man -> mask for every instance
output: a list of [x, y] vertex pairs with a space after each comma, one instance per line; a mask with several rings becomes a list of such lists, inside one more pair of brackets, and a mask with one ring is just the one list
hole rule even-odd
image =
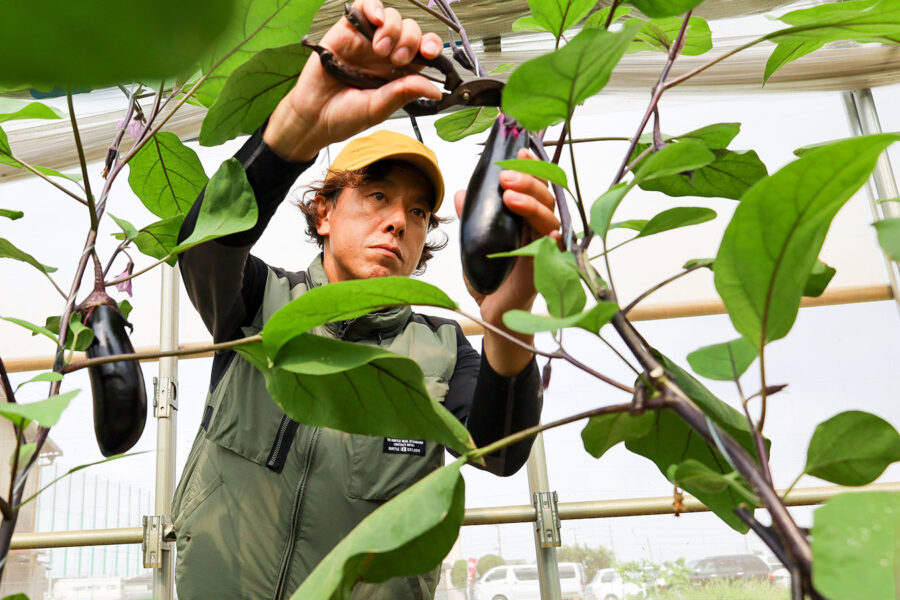
[[[288, 419], [267, 394], [262, 374], [232, 351], [216, 354], [204, 416], [172, 505], [177, 541], [176, 580], [180, 599], [287, 598], [324, 556], [369, 513], [443, 463], [443, 448], [427, 441], [375, 438], [302, 425]], [[396, 133], [382, 132], [350, 142], [333, 163], [328, 175], [301, 206], [308, 219], [309, 231], [324, 251], [305, 271], [291, 273], [271, 267], [248, 253], [298, 175], [312, 164], [319, 150], [379, 123], [412, 98], [438, 96], [437, 90], [421, 76], [409, 75], [375, 90], [349, 89], [331, 78], [312, 56], [293, 89], [262, 128], [236, 153], [256, 194], [260, 217], [254, 229], [196, 246], [181, 256], [180, 263], [188, 293], [217, 342], [256, 333], [277, 309], [312, 287], [357, 278], [412, 274], [428, 260], [427, 233], [439, 222], [434, 215], [442, 201], [444, 184], [434, 154], [421, 143]], [[376, 345], [413, 358], [423, 368], [429, 393], [465, 423], [477, 444], [483, 445], [536, 423], [541, 412], [540, 381], [533, 354], [502, 336], [486, 331], [480, 358], [454, 321], [415, 314], [407, 307], [397, 307], [315, 329], [316, 334]], [[417, 51], [432, 58], [442, 50], [436, 34], [422, 35], [417, 24], [374, 0], [359, 0], [356, 5], [377, 29], [371, 45], [342, 18], [321, 40], [344, 64], [387, 76], [395, 66], [407, 65]], [[507, 172], [501, 177], [507, 206], [524, 217], [537, 234], [558, 236], [552, 196], [544, 183], [530, 176]], [[475, 296], [485, 320], [502, 328], [501, 315], [509, 309], [529, 309], [535, 296], [530, 261], [520, 260], [504, 285], [491, 296]], [[374, 585], [357, 584], [354, 598], [432, 598], [437, 581], [435, 572]], [[527, 457], [531, 442], [523, 442], [488, 457], [488, 469], [503, 476], [518, 470]], [[179, 235], [183, 240], [193, 229], [203, 198], [201, 193]], [[456, 194], [458, 212], [465, 193]]]

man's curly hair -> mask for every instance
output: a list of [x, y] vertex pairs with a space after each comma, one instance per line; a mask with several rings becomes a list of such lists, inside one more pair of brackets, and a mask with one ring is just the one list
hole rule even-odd
[[[320, 196], [335, 206], [341, 193], [346, 189], [356, 189], [371, 182], [383, 180], [394, 167], [400, 165], [416, 167], [407, 162], [397, 160], [385, 159], [357, 170], [334, 171], [329, 170], [327, 177], [310, 185], [297, 205], [306, 220], [306, 235], [322, 249], [325, 240], [317, 231], [317, 219], [316, 198]], [[449, 241], [443, 232], [436, 232], [441, 236], [436, 240], [427, 238], [414, 274], [424, 273], [427, 261], [433, 257], [434, 253], [446, 247]], [[427, 231], [432, 232], [442, 223], [448, 220], [431, 213]]]

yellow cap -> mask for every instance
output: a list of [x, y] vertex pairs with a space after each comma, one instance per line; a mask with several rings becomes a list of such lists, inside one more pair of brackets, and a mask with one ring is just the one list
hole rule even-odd
[[400, 133], [384, 130], [380, 130], [368, 136], [357, 138], [348, 143], [331, 164], [330, 171], [354, 171], [385, 159], [392, 159], [408, 162], [419, 168], [433, 184], [435, 191], [434, 213], [441, 205], [444, 193], [444, 185], [442, 175], [434, 152], [417, 140]]

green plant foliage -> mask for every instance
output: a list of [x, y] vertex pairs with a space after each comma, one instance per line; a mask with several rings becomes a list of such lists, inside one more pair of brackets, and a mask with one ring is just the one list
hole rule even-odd
[[821, 43], [842, 40], [851, 40], [861, 43], [900, 43], [900, 9], [895, 0], [852, 0], [847, 2], [822, 5], [790, 12], [780, 17], [781, 21], [793, 26], [770, 34], [766, 37], [779, 43], [790, 42], [817, 42]]
[[336, 282], [313, 288], [277, 311], [267, 322], [262, 333], [264, 347], [268, 356], [277, 357], [279, 351], [288, 341], [304, 332], [329, 322], [355, 318], [385, 307], [412, 304], [454, 309], [458, 307], [444, 292], [432, 285], [405, 277], [385, 277], [371, 279]]
[[468, 569], [467, 560], [459, 559], [453, 562], [450, 575], [451, 585], [455, 588], [461, 588], [466, 585], [468, 576]]
[[139, 231], [127, 220], [118, 218], [110, 213], [108, 213], [115, 223], [121, 228], [124, 235], [122, 239], [127, 240], [133, 240], [139, 235]]
[[[67, 331], [67, 347], [71, 346], [73, 348], [79, 350], [87, 349], [94, 340], [94, 333], [92, 329], [82, 324], [81, 315], [76, 312], [71, 315], [69, 323], [69, 331]], [[70, 331], [73, 336], [68, 336]]]
[[532, 17], [537, 25], [543, 30], [551, 33], [558, 39], [567, 30], [583, 19], [594, 6], [594, 0], [529, 0], [529, 5]]
[[61, 381], [63, 377], [62, 373], [50, 372], [42, 373], [28, 380], [17, 385], [16, 390], [17, 391], [23, 386], [29, 383], [44, 382], [48, 382]]
[[438, 136], [447, 141], [453, 142], [489, 129], [499, 114], [499, 108], [493, 107], [471, 107], [454, 112], [435, 121], [434, 125]]
[[432, 473], [403, 492], [390, 502], [383, 505], [361, 522], [321, 561], [291, 597], [294, 600], [313, 598], [332, 600], [344, 600], [350, 597], [351, 590], [357, 581], [382, 582], [396, 576], [424, 573], [440, 563], [449, 551], [457, 538], [464, 511], [464, 482], [459, 470], [466, 458], [461, 459]]
[[574, 267], [574, 258], [571, 254], [560, 251], [555, 240], [548, 237], [542, 237], [538, 242], [538, 251], [534, 259], [534, 280], [537, 291], [544, 297], [550, 315], [558, 318], [570, 316], [579, 313], [585, 307], [586, 297], [579, 275]]
[[[655, 19], [643, 22], [635, 40], [628, 48], [627, 53], [646, 51], [668, 52], [676, 39], [682, 27], [683, 19], [678, 17], [671, 17], [667, 18]], [[707, 22], [701, 18], [692, 16], [689, 21], [681, 54], [694, 56], [703, 54], [712, 49], [711, 31]]]
[[12, 220], [16, 220], [22, 218], [25, 214], [21, 211], [19, 211], [4, 209], [0, 209], [0, 216]]
[[[20, 469], [25, 466], [34, 454], [36, 446], [34, 443], [24, 443], [18, 449], [18, 465]], [[9, 463], [11, 469], [12, 467], [15, 454], [10, 456]]]
[[811, 546], [814, 566], [812, 574], [813, 584], [818, 592], [828, 598], [860, 598], [862, 589], [866, 600], [895, 600], [900, 592], [898, 578], [900, 564], [900, 494], [896, 492], [859, 492], [836, 495], [815, 511]]
[[604, 241], [610, 228], [610, 222], [616, 209], [632, 186], [625, 183], [619, 183], [611, 188], [594, 201], [591, 208], [590, 215], [590, 224], [595, 233]]
[[200, 143], [205, 146], [215, 146], [243, 134], [252, 134], [265, 120], [296, 82], [311, 50], [299, 43], [260, 51], [231, 73], [203, 121], [199, 137]]
[[741, 151], [721, 150], [713, 150], [715, 159], [706, 166], [695, 170], [646, 181], [640, 184], [641, 188], [648, 191], [658, 191], [673, 197], [691, 196], [706, 197], [718, 197], [734, 199], [740, 199], [752, 185], [767, 174], [767, 169], [754, 150]]
[[[0, 128], [0, 164], [4, 164], [16, 168], [23, 169], [27, 167], [15, 157], [10, 147], [6, 133]], [[36, 166], [31, 167], [36, 171], [44, 175], [60, 177], [68, 179], [72, 181], [79, 181], [82, 177], [75, 175], [68, 175], [51, 168]]]
[[648, 223], [648, 219], [633, 219], [624, 221], [613, 223], [609, 225], [609, 230], [616, 229], [628, 229], [640, 232], [643, 227]]
[[609, 549], [602, 547], [594, 547], [578, 544], [573, 545], [564, 545], [558, 548], [556, 552], [558, 562], [573, 562], [583, 564], [585, 572], [585, 582], [591, 582], [594, 576], [599, 569], [608, 568], [612, 566], [614, 561], [614, 555]]
[[767, 61], [764, 74], [763, 85], [767, 83], [771, 76], [786, 65], [800, 58], [817, 50], [823, 46], [825, 42], [811, 41], [806, 42], [786, 42], [778, 43]]
[[[609, 19], [610, 7], [604, 7], [596, 12], [586, 19], [584, 26], [585, 28], [594, 27], [598, 27], [605, 30], [607, 20]], [[630, 7], [620, 5], [616, 7], [615, 13], [610, 21], [614, 23], [630, 14], [632, 10]]]
[[685, 489], [701, 490], [711, 494], [715, 494], [731, 488], [751, 506], [755, 506], [759, 501], [739, 480], [739, 475], [734, 471], [725, 474], [712, 470], [704, 464], [693, 459], [689, 459], [679, 464], [670, 466], [667, 475], [670, 481]]
[[59, 119], [65, 117], [66, 113], [54, 108], [40, 102], [36, 102], [0, 97], [0, 123], [11, 120], [24, 119]]
[[[185, 217], [181, 214], [152, 223], [140, 229], [133, 241], [134, 245], [145, 255], [158, 259], [169, 257], [165, 262], [174, 266], [178, 259], [173, 255], [177, 242], [177, 238]], [[114, 236], [122, 241], [126, 238], [126, 233], [119, 233]]]
[[254, 194], [242, 165], [236, 158], [230, 158], [222, 164], [209, 181], [193, 232], [182, 243], [175, 247], [174, 252], [181, 252], [195, 245], [230, 234], [247, 230], [256, 224], [258, 212]]
[[900, 261], [900, 218], [890, 218], [872, 223], [876, 230], [879, 243], [886, 254], [893, 260]]
[[54, 426], [69, 403], [81, 390], [73, 390], [62, 394], [55, 395], [43, 400], [26, 404], [6, 403], [0, 403], [0, 414], [22, 428], [27, 427], [32, 421], [37, 422], [40, 426], [48, 428]]
[[28, 596], [22, 593], [17, 593], [4, 597], [3, 600], [29, 600]]
[[820, 297], [835, 274], [836, 270], [818, 259], [811, 271], [804, 287], [802, 295], [806, 297]]
[[194, 151], [183, 144], [175, 134], [167, 132], [157, 132], [129, 162], [129, 184], [132, 190], [150, 212], [162, 219], [184, 214], [188, 211], [208, 180], [198, 156]]
[[141, 3], [121, 2], [110, 3], [103, 0], [83, 0], [76, 2], [51, 0], [44, 2], [5, 2], [0, 27], [0, 56], [17, 56], [15, 61], [6, 60], [0, 79], [2, 84], [55, 85], [62, 84], [99, 86], [130, 82], [143, 78], [161, 79], [181, 72], [191, 67], [216, 37], [222, 33], [231, 16], [232, 1], [200, 0], [189, 2], [178, 0], [160, 0], [150, 9]]
[[522, 17], [513, 22], [511, 28], [513, 32], [528, 31], [547, 31], [543, 25], [534, 17], [530, 15]]
[[26, 263], [34, 267], [46, 275], [55, 271], [58, 269], [43, 264], [38, 261], [31, 255], [19, 249], [6, 239], [0, 237], [0, 258], [9, 258]]
[[675, 175], [683, 172], [696, 170], [711, 163], [715, 158], [712, 152], [703, 145], [692, 140], [670, 143], [651, 154], [639, 163], [634, 170], [636, 176], [630, 185], [641, 184], [649, 180]]
[[650, 433], [656, 422], [656, 415], [650, 411], [640, 415], [632, 415], [628, 413], [617, 413], [592, 417], [582, 431], [581, 437], [586, 451], [596, 458], [600, 458], [609, 449], [621, 442], [642, 437]]
[[732, 341], [703, 347], [689, 354], [686, 358], [694, 372], [709, 379], [727, 381], [736, 380], [745, 372], [757, 357], [757, 352], [751, 344], [742, 337]]
[[695, 8], [703, 2], [703, 0], [628, 0], [628, 3], [633, 5], [646, 15], [652, 18], [670, 17], [683, 14]]
[[503, 168], [535, 176], [550, 182], [555, 183], [567, 189], [567, 177], [565, 171], [557, 165], [553, 163], [539, 160], [525, 159], [510, 159], [495, 162], [497, 165]]
[[124, 319], [128, 320], [127, 319], [131, 312], [133, 308], [131, 304], [128, 300], [122, 300], [118, 303], [119, 310], [122, 315]]
[[713, 271], [714, 265], [714, 259], [707, 258], [703, 259], [692, 259], [686, 262], [683, 266], [684, 269], [695, 268], [707, 268]]
[[0, 317], [2, 319], [32, 331], [33, 335], [41, 334], [50, 339], [54, 344], [58, 343], [58, 337], [51, 331], [48, 328], [37, 325], [24, 320], [12, 317]]
[[860, 411], [846, 411], [818, 424], [809, 445], [804, 473], [841, 485], [855, 486], [868, 484], [876, 479], [892, 463], [900, 460], [900, 436], [890, 423], [872, 414]]
[[511, 75], [503, 93], [503, 112], [512, 116], [528, 129], [535, 131], [568, 119], [577, 105], [598, 92], [605, 86], [611, 73], [639, 28], [639, 24], [627, 25], [620, 33], [611, 33], [598, 29], [585, 29], [563, 47], [556, 51], [531, 60], [519, 66]]
[[867, 179], [879, 154], [900, 136], [886, 134], [843, 140], [812, 151], [756, 184], [745, 194], [725, 232], [715, 263], [715, 285], [737, 330], [759, 350], [766, 343], [782, 338], [790, 331], [796, 316], [805, 283], [814, 265], [831, 222], [836, 213]]
[[635, 239], [649, 236], [678, 228], [699, 224], [710, 221], [716, 218], [716, 212], [710, 209], [699, 207], [676, 207], [662, 212], [654, 216], [641, 227]]
[[261, 51], [298, 43], [309, 30], [313, 18], [322, 4], [322, 0], [235, 0], [234, 15], [225, 31], [207, 53], [200, 67], [207, 78], [194, 95], [203, 106], [211, 107], [223, 88], [228, 77], [255, 54]]
[[515, 331], [531, 334], [546, 331], [556, 331], [569, 327], [579, 327], [598, 334], [601, 327], [609, 322], [618, 310], [618, 306], [611, 302], [601, 302], [587, 311], [566, 317], [559, 318], [543, 315], [535, 315], [528, 311], [516, 310], [507, 311], [503, 316], [503, 322], [509, 328]]
[[122, 454], [114, 455], [105, 459], [85, 464], [79, 465], [70, 469], [65, 473], [56, 478], [23, 501], [18, 505], [18, 509], [22, 507], [39, 496], [43, 492], [53, 485], [71, 474], [90, 467], [108, 462], [147, 453], [145, 451], [126, 454]]

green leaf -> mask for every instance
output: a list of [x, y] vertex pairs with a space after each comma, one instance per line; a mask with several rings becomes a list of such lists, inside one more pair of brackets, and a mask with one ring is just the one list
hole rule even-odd
[[269, 394], [290, 418], [311, 426], [326, 427], [357, 434], [431, 440], [463, 453], [475, 447], [467, 430], [453, 415], [427, 393], [421, 368], [411, 359], [376, 348], [303, 333], [293, 338], [281, 348], [274, 362], [266, 354], [261, 342], [239, 347], [237, 351], [263, 374]]
[[21, 593], [17, 593], [5, 597], [1, 600], [29, 600], [28, 596], [25, 594]]
[[680, 15], [692, 10], [702, 3], [704, 0], [628, 0], [628, 3], [633, 5], [646, 15], [652, 18], [670, 17]]
[[814, 512], [811, 548], [815, 567], [812, 574], [814, 587], [824, 598], [864, 598], [868, 600], [896, 600], [900, 591], [898, 576], [900, 570], [900, 492], [871, 491], [839, 494], [828, 500]]
[[119, 310], [122, 315], [124, 319], [128, 320], [127, 319], [133, 308], [130, 302], [126, 299], [119, 302]]
[[893, 260], [900, 261], [900, 218], [890, 218], [872, 223], [876, 230], [879, 243], [886, 254]]
[[778, 43], [767, 61], [764, 74], [763, 85], [765, 85], [773, 74], [788, 64], [800, 58], [817, 50], [823, 46], [825, 42], [813, 41], [805, 42], [786, 42]]
[[0, 237], [0, 258], [9, 258], [26, 263], [36, 268], [46, 275], [55, 271], [58, 269], [43, 264], [39, 262], [32, 256], [19, 249], [6, 239]]
[[16, 387], [16, 391], [23, 386], [29, 383], [42, 382], [51, 382], [60, 381], [63, 379], [63, 375], [59, 373], [51, 371], [52, 372], [48, 372], [42, 373], [26, 381], [21, 383]]
[[[645, 21], [640, 21], [642, 25], [635, 40], [628, 48], [628, 52], [651, 51], [668, 52], [681, 30], [683, 19], [676, 17], [670, 17]], [[687, 28], [684, 45], [681, 54], [694, 56], [703, 54], [712, 48], [711, 32], [708, 23], [701, 17], [691, 17]]]
[[647, 412], [641, 415], [635, 416], [625, 413], [617, 413], [592, 417], [583, 430], [581, 436], [586, 451], [596, 458], [600, 458], [606, 451], [621, 442], [640, 438], [650, 433], [656, 422], [655, 413]]
[[309, 30], [313, 18], [322, 4], [322, 0], [236, 0], [233, 17], [225, 31], [206, 54], [207, 58], [202, 61], [202, 71], [209, 76], [194, 95], [204, 106], [211, 107], [231, 74], [259, 51], [298, 43]]
[[[20, 446], [18, 450], [18, 460], [17, 462], [18, 468], [22, 468], [26, 465], [33, 455], [36, 447], [36, 443], [25, 443]], [[9, 461], [10, 468], [12, 468], [14, 455], [11, 455]]]
[[215, 146], [243, 134], [252, 134], [265, 120], [294, 85], [311, 51], [300, 43], [260, 51], [231, 73], [203, 121], [199, 137], [202, 146]]
[[59, 418], [70, 402], [81, 390], [73, 390], [62, 394], [55, 395], [43, 400], [27, 404], [5, 403], [0, 403], [0, 415], [22, 427], [26, 427], [33, 420], [43, 427], [52, 427], [57, 423]]
[[900, 9], [895, 0], [853, 0], [851, 1], [817, 6], [787, 13], [779, 19], [792, 27], [768, 34], [767, 38], [779, 42], [817, 42], [822, 43], [841, 40], [851, 40], [861, 43], [900, 43]]
[[109, 215], [117, 225], [121, 228], [124, 235], [124, 240], [132, 240], [136, 238], [139, 234], [138, 230], [129, 221], [122, 219], [116, 217], [110, 213]]
[[702, 268], [707, 268], [713, 271], [714, 267], [714, 259], [708, 258], [703, 258], [701, 259], [692, 259], [686, 262], [683, 266], [684, 269], [695, 268], [693, 267]]
[[[66, 336], [66, 349], [77, 351], [83, 351], [87, 349], [93, 340], [93, 331], [89, 335], [85, 333], [76, 338], [74, 331], [78, 328], [82, 328], [80, 318], [75, 314], [73, 314], [71, 323]], [[45, 328], [54, 335], [54, 340], [58, 339], [60, 319], [59, 315], [46, 317]], [[33, 335], [44, 332], [33, 330]], [[77, 325], [73, 324], [77, 320]]]
[[528, 129], [535, 131], [568, 119], [577, 105], [598, 92], [605, 86], [613, 69], [624, 53], [639, 26], [627, 25], [620, 33], [611, 33], [598, 29], [584, 29], [567, 44], [554, 52], [546, 54], [522, 64], [511, 74], [503, 93], [503, 112], [512, 116]]
[[667, 177], [662, 177], [640, 183], [641, 188], [648, 191], [659, 191], [673, 197], [691, 196], [704, 197], [720, 197], [738, 200], [758, 181], [767, 175], [767, 170], [755, 151], [712, 150], [716, 158], [708, 165], [685, 174], [674, 174]]
[[822, 294], [833, 277], [836, 273], [835, 269], [817, 259], [806, 282], [802, 295], [806, 297], [817, 297]]
[[[509, 63], [501, 63], [497, 65], [487, 73], [491, 76], [506, 73], [512, 71], [515, 67], [515, 63], [507, 62]], [[484, 108], [489, 108], [487, 107], [481, 107]]]
[[262, 332], [264, 348], [269, 356], [277, 356], [280, 348], [297, 335], [329, 322], [355, 318], [386, 307], [404, 305], [423, 305], [454, 309], [458, 306], [440, 289], [424, 282], [406, 277], [384, 277], [370, 279], [335, 282], [313, 288], [280, 309], [267, 321]]
[[21, 218], [25, 215], [22, 211], [18, 211], [5, 209], [0, 209], [0, 217], [4, 217], [12, 220], [16, 220]]
[[586, 301], [586, 296], [578, 273], [574, 267], [574, 258], [572, 254], [560, 251], [555, 241], [548, 237], [542, 237], [534, 260], [534, 275], [535, 287], [545, 299], [549, 314], [555, 317], [566, 317], [578, 313], [584, 308]]
[[740, 476], [734, 471], [727, 474], [723, 474], [710, 468], [701, 462], [693, 459], [689, 459], [677, 465], [671, 465], [667, 474], [668, 479], [683, 489], [701, 490], [707, 493], [715, 494], [731, 488], [751, 506], [756, 506], [759, 502], [758, 498], [742, 484], [735, 480]]
[[59, 119], [65, 117], [66, 113], [39, 102], [26, 101], [0, 97], [0, 123], [7, 121], [21, 119]]
[[545, 25], [538, 21], [535, 17], [529, 15], [520, 18], [513, 22], [511, 28], [513, 32], [528, 31], [549, 31]]
[[677, 141], [691, 141], [699, 143], [711, 150], [716, 150], [725, 149], [737, 135], [740, 131], [740, 123], [733, 122], [708, 125], [676, 137]]
[[[609, 17], [610, 7], [604, 7], [596, 12], [586, 19], [584, 26], [585, 28], [598, 27], [604, 29], [606, 29], [605, 25]], [[632, 8], [624, 6], [617, 6], [611, 22], [614, 23], [631, 13]]]
[[509, 328], [515, 331], [531, 334], [546, 331], [557, 331], [564, 328], [576, 326], [587, 330], [596, 333], [606, 324], [610, 321], [618, 309], [617, 303], [609, 302], [601, 302], [585, 312], [562, 318], [540, 315], [535, 315], [527, 311], [519, 310], [513, 310], [506, 312], [503, 316], [503, 322]]
[[678, 228], [699, 224], [715, 219], [716, 215], [715, 211], [707, 208], [697, 207], [675, 207], [658, 214], [649, 220], [636, 237], [641, 238]]
[[648, 223], [648, 219], [631, 219], [633, 220], [628, 220], [611, 224], [609, 227], [610, 230], [615, 229], [628, 229], [640, 232], [643, 227]]
[[900, 460], [900, 436], [890, 423], [872, 414], [859, 411], [846, 411], [818, 424], [809, 445], [804, 473], [841, 485], [857, 486], [871, 483], [893, 462]]
[[70, 338], [67, 334], [67, 348], [69, 344], [76, 350], [86, 350], [94, 340], [94, 333], [92, 329], [82, 324], [81, 317], [77, 312], [72, 314], [70, 318], [69, 329], [74, 337], [74, 341], [70, 342]]
[[709, 379], [727, 381], [737, 380], [749, 367], [757, 357], [757, 353], [753, 346], [742, 337], [732, 341], [703, 347], [691, 353], [687, 357], [688, 362], [695, 373]]
[[434, 124], [438, 136], [447, 141], [453, 142], [484, 131], [491, 127], [499, 114], [499, 108], [493, 107], [472, 107], [463, 109], [440, 118]]
[[49, 329], [29, 322], [24, 320], [12, 317], [0, 317], [2, 319], [20, 326], [33, 332], [33, 334], [40, 334], [46, 336], [56, 344], [58, 344], [58, 337]]
[[525, 159], [510, 159], [508, 160], [496, 161], [497, 165], [504, 169], [508, 169], [535, 176], [553, 183], [555, 183], [567, 189], [567, 179], [566, 174], [561, 167], [553, 163], [539, 160]]
[[223, 163], [208, 183], [194, 230], [191, 235], [174, 249], [177, 254], [193, 246], [216, 238], [250, 229], [256, 224], [258, 212], [255, 196], [242, 166], [236, 158], [230, 158]]
[[377, 509], [348, 534], [316, 567], [290, 598], [294, 600], [312, 598], [343, 600], [350, 598], [351, 590], [358, 580], [376, 583], [398, 576], [408, 576], [426, 572], [438, 565], [450, 550], [458, 536], [463, 517], [465, 500], [464, 481], [459, 471], [466, 458], [461, 459], [432, 473]]
[[551, 33], [558, 39], [565, 31], [573, 26], [586, 16], [595, 4], [594, 0], [529, 0], [528, 4], [534, 19], [545, 30]]
[[129, 184], [134, 192], [149, 211], [163, 219], [187, 213], [208, 180], [198, 157], [194, 151], [183, 144], [175, 134], [167, 132], [159, 132], [152, 137], [129, 162]]
[[[162, 259], [167, 256], [172, 255], [166, 262], [174, 267], [178, 259], [173, 255], [177, 242], [178, 235], [185, 217], [181, 214], [152, 223], [142, 228], [133, 242], [143, 254], [158, 259]], [[116, 239], [124, 239], [125, 234], [115, 234]]]
[[55, 1], [41, 2], [5, 2], [0, 27], [0, 55], [17, 59], [5, 61], [0, 81], [4, 84], [26, 83], [31, 86], [64, 84], [99, 86], [130, 82], [144, 78], [161, 79], [181, 72], [192, 66], [215, 38], [223, 31], [231, 16], [232, 2], [213, 0], [185, 2], [178, 0], [162, 0], [154, 3], [151, 11], [145, 4], [130, 2], [109, 3], [104, 0], [82, 0], [78, 2]]
[[683, 172], [696, 170], [709, 164], [715, 160], [715, 155], [702, 144], [692, 141], [684, 141], [668, 144], [641, 161], [635, 169], [635, 177], [630, 186], [654, 179], [679, 174]]
[[591, 227], [600, 238], [605, 240], [610, 226], [610, 222], [616, 209], [626, 194], [633, 187], [625, 183], [619, 183], [600, 196], [592, 205], [590, 215], [590, 223]]
[[894, 133], [843, 140], [812, 151], [756, 184], [745, 194], [725, 232], [715, 263], [715, 285], [737, 330], [759, 350], [766, 343], [782, 338], [789, 332], [796, 317], [805, 283], [814, 265], [831, 222], [837, 212], [868, 178], [880, 153], [900, 136]]

